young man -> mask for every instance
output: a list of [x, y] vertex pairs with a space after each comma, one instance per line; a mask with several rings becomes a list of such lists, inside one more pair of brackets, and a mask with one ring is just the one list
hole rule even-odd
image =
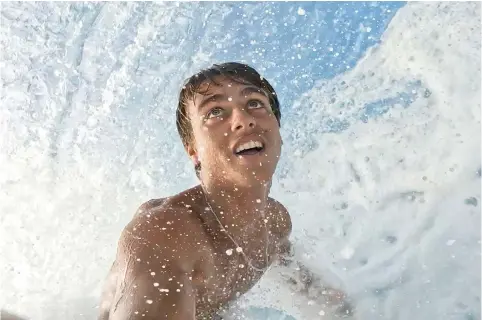
[[279, 102], [271, 85], [249, 66], [237, 63], [228, 63], [214, 66], [191, 77], [181, 91], [177, 113], [177, 127], [185, 148], [195, 167], [200, 185], [166, 199], [152, 200], [142, 205], [135, 216], [122, 233], [119, 243], [117, 257], [104, 290], [100, 319], [121, 320], [126, 319], [212, 319], [221, 308], [251, 288], [286, 247], [291, 230], [291, 220], [287, 211], [278, 201], [268, 197], [272, 179], [281, 151]]
[[177, 127], [185, 148], [195, 167], [200, 185], [168, 198], [149, 201], [141, 206], [120, 237], [117, 255], [104, 290], [101, 306], [100, 320], [168, 319], [173, 320], [213, 319], [217, 312], [251, 288], [276, 259], [289, 249], [288, 237], [291, 231], [291, 221], [287, 210], [277, 201], [269, 197], [271, 182], [281, 151], [279, 102], [272, 86], [249, 66], [237, 63], [226, 63], [214, 66], [191, 77], [181, 91], [177, 113]]

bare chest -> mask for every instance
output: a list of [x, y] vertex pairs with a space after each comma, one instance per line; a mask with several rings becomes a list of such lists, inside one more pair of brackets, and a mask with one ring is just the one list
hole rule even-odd
[[[198, 312], [198, 318], [203, 319], [202, 315], [206, 313], [210, 315], [210, 319], [212, 319], [211, 312], [230, 306], [229, 304], [248, 291], [258, 282], [264, 273], [263, 269], [267, 269], [273, 262], [276, 258], [276, 243], [272, 242], [268, 247], [266, 251], [263, 249], [249, 251], [243, 255], [239, 252], [234, 252], [229, 255], [213, 251], [211, 256], [207, 263], [203, 265], [198, 273], [196, 305]], [[255, 254], [259, 251], [260, 254]]]

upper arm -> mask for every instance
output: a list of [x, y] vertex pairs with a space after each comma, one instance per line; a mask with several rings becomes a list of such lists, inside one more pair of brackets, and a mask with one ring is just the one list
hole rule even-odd
[[291, 254], [291, 243], [289, 238], [291, 234], [292, 230], [292, 224], [290, 216], [288, 210], [279, 202], [273, 199], [276, 211], [275, 225], [275, 229], [279, 236], [279, 241], [277, 250], [281, 257], [282, 261], [284, 261], [283, 259]]
[[275, 216], [275, 227], [281, 238], [285, 238], [288, 239], [291, 234], [292, 228], [292, 224], [290, 215], [288, 211], [281, 203], [276, 200], [272, 199], [273, 203], [274, 203], [276, 215]]
[[153, 319], [165, 319], [182, 320], [186, 319], [195, 320], [195, 291], [192, 285], [189, 274], [184, 273], [174, 266], [170, 266], [171, 269], [164, 272], [157, 272], [153, 276], [148, 269], [134, 267], [127, 271], [125, 282], [125, 286], [116, 299], [116, 303], [112, 307], [110, 319], [115, 320]]
[[162, 232], [161, 228], [152, 221], [148, 223], [144, 221], [127, 227], [123, 234], [119, 243], [118, 259], [124, 263], [117, 287], [116, 296], [112, 305], [109, 320], [160, 319], [195, 319], [195, 288], [192, 282], [192, 275], [193, 267], [189, 247], [190, 240], [179, 236], [183, 230], [168, 229]]

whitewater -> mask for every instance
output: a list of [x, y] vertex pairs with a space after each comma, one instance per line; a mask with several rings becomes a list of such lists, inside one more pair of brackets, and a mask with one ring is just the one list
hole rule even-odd
[[[281, 159], [271, 194], [289, 209], [293, 222], [293, 239], [296, 257], [331, 286], [345, 291], [355, 311], [354, 319], [458, 319], [473, 320], [481, 318], [480, 304], [481, 98], [481, 18], [480, 2], [408, 3], [396, 12], [377, 44], [368, 49], [354, 66], [330, 78], [319, 80], [283, 110], [281, 130], [284, 142]], [[227, 16], [231, 8], [206, 3], [197, 14], [193, 4], [161, 3], [152, 4], [148, 10], [133, 3], [108, 4], [96, 11], [98, 4], [26, 3], [1, 4], [0, 205], [0, 280], [0, 308], [35, 320], [95, 319], [102, 283], [114, 257], [118, 235], [142, 202], [176, 193], [198, 182], [175, 130], [174, 116], [177, 94], [183, 80], [192, 73], [215, 62], [209, 52], [209, 37], [185, 42], [211, 16]], [[334, 311], [311, 302], [284, 280], [285, 270], [273, 268], [254, 289], [239, 300], [240, 307], [269, 307], [301, 319], [335, 319]], [[230, 41], [229, 34], [222, 34], [221, 22], [212, 18], [212, 34]], [[117, 29], [129, 20], [131, 28]], [[156, 46], [156, 56], [148, 48]]]

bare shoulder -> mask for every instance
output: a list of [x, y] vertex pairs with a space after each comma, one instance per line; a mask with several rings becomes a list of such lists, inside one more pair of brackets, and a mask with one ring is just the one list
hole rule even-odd
[[141, 317], [133, 314], [135, 310], [141, 310], [146, 314], [154, 315], [164, 319], [194, 319], [194, 294], [199, 272], [199, 264], [204, 260], [207, 250], [203, 244], [206, 238], [204, 231], [194, 212], [173, 197], [165, 199], [159, 199], [151, 200], [141, 205], [133, 218], [123, 230], [119, 240], [116, 262], [117, 266], [115, 287], [112, 291], [114, 295], [106, 296], [104, 319], [137, 319]]
[[278, 201], [272, 198], [269, 198], [269, 202], [270, 206], [274, 209], [270, 212], [274, 221], [275, 228], [283, 238], [287, 238], [291, 234], [292, 228], [292, 224], [290, 215], [288, 211], [285, 206]]
[[157, 199], [152, 199], [141, 204], [135, 213], [134, 218], [147, 214], [152, 210], [158, 210], [166, 203], [169, 198], [161, 198]]
[[122, 261], [129, 261], [132, 257], [137, 260], [156, 261], [162, 258], [168, 260], [178, 260], [185, 268], [189, 269], [195, 264], [203, 250], [200, 250], [199, 243], [204, 242], [205, 237], [204, 230], [195, 216], [189, 208], [182, 205], [176, 201], [170, 198], [151, 200], [141, 205], [133, 218], [130, 222], [124, 229], [121, 235], [118, 246], [118, 258]]

